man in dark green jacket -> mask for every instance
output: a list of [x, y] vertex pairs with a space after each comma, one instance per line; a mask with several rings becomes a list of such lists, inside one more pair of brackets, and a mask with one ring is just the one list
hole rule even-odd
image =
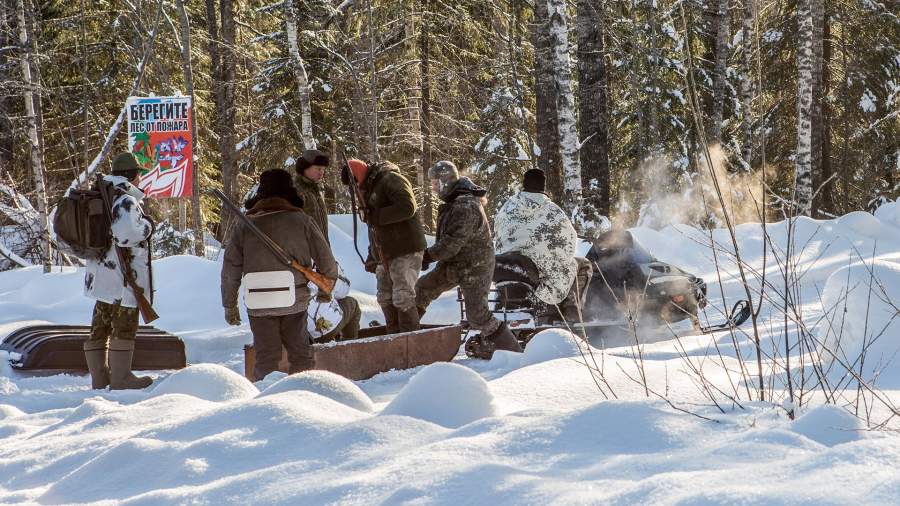
[[301, 159], [297, 161], [294, 182], [297, 192], [303, 202], [303, 210], [314, 222], [326, 240], [330, 243], [329, 237], [327, 208], [324, 200], [323, 181], [326, 169], [330, 163], [330, 158], [328, 154], [319, 150], [311, 149], [303, 152]]
[[419, 218], [412, 186], [395, 164], [385, 161], [370, 165], [360, 160], [352, 159], [348, 161], [349, 174], [343, 173], [346, 184], [351, 174], [356, 180], [363, 196], [370, 241], [369, 254], [366, 264], [367, 271], [376, 273], [377, 282], [377, 299], [384, 313], [388, 333], [419, 330], [419, 317], [416, 305], [415, 285], [426, 245], [423, 227]]

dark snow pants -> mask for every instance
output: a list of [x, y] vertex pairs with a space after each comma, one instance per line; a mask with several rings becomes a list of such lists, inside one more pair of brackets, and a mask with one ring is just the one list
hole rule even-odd
[[444, 292], [453, 288], [459, 286], [462, 292], [466, 311], [466, 317], [472, 328], [481, 331], [484, 336], [494, 333], [500, 325], [500, 321], [493, 316], [488, 304], [488, 298], [492, 281], [494, 266], [494, 260], [491, 256], [489, 261], [472, 267], [450, 262], [439, 262], [435, 268], [420, 278], [416, 284], [416, 305], [420, 308], [426, 308]]
[[282, 357], [282, 347], [286, 350], [290, 365], [289, 373], [293, 373], [313, 369], [315, 365], [314, 353], [307, 327], [307, 318], [306, 311], [283, 316], [249, 316], [250, 326], [253, 338], [256, 361], [254, 369], [254, 377], [258, 382], [271, 372], [278, 370], [278, 365]]

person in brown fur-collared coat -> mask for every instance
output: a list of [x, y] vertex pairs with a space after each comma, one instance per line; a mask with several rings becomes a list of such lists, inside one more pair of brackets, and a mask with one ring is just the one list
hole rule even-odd
[[[303, 204], [292, 184], [290, 174], [282, 169], [273, 169], [262, 172], [256, 196], [247, 203], [251, 206], [246, 215], [258, 228], [301, 264], [315, 267], [318, 272], [332, 279], [338, 278], [338, 269], [327, 242], [311, 218], [302, 211]], [[287, 288], [292, 284], [295, 295], [291, 304], [248, 309], [256, 357], [254, 376], [258, 381], [277, 369], [282, 353], [282, 345], [287, 351], [291, 373], [312, 369], [315, 365], [314, 353], [307, 327], [307, 311], [311, 297], [308, 280], [301, 272], [289, 270], [293, 277]], [[241, 325], [238, 306], [238, 292], [243, 279], [250, 274], [282, 272], [287, 269], [278, 257], [254, 234], [239, 223], [227, 245], [221, 273], [221, 293], [226, 321], [232, 325]], [[261, 287], [258, 292], [287, 289], [280, 286], [271, 288]], [[253, 289], [245, 291], [245, 303], [252, 294]], [[330, 295], [322, 294], [321, 298], [330, 300]]]

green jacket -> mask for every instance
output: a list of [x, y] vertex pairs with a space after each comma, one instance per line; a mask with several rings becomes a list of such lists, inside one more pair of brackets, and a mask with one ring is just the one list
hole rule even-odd
[[324, 198], [322, 185], [316, 183], [301, 174], [295, 174], [294, 181], [297, 191], [303, 202], [303, 210], [314, 222], [326, 240], [330, 244], [328, 229], [328, 216], [327, 209]]
[[[366, 206], [369, 211], [369, 223], [370, 245], [373, 231], [377, 237], [386, 260], [390, 260], [405, 255], [425, 250], [426, 244], [423, 227], [419, 218], [413, 190], [409, 181], [401, 174], [399, 169], [394, 163], [382, 162], [371, 167], [361, 187], [365, 195]], [[380, 257], [371, 245], [369, 255], [376, 260]]]

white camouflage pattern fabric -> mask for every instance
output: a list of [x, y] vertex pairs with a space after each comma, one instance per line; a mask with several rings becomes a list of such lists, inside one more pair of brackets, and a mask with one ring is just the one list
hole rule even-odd
[[152, 300], [152, 289], [150, 281], [150, 254], [147, 242], [152, 233], [152, 223], [144, 217], [141, 206], [144, 193], [122, 176], [107, 175], [103, 178], [122, 192], [113, 202], [111, 226], [113, 245], [99, 260], [87, 260], [85, 271], [84, 294], [90, 298], [112, 304], [120, 303], [126, 307], [137, 307], [136, 299], [131, 289], [125, 285], [123, 275], [119, 267], [118, 257], [115, 249], [116, 245], [127, 248], [130, 253], [130, 267], [139, 286], [143, 288], [147, 298]]
[[514, 196], [503, 205], [495, 218], [495, 245], [498, 254], [517, 251], [532, 260], [540, 273], [540, 282], [535, 291], [535, 295], [542, 301], [548, 304], [557, 304], [567, 297], [577, 272], [576, 249], [578, 240], [576, 231], [563, 210], [544, 194], [523, 191]]
[[336, 281], [332, 294], [331, 300], [326, 303], [317, 302], [315, 298], [318, 288], [314, 283], [310, 282], [308, 286], [312, 295], [307, 312], [307, 328], [312, 338], [317, 339], [322, 337], [331, 332], [341, 321], [343, 317], [343, 311], [338, 302], [339, 299], [343, 299], [349, 295], [350, 287], [349, 281], [344, 275], [343, 271], [339, 268], [339, 276]]

